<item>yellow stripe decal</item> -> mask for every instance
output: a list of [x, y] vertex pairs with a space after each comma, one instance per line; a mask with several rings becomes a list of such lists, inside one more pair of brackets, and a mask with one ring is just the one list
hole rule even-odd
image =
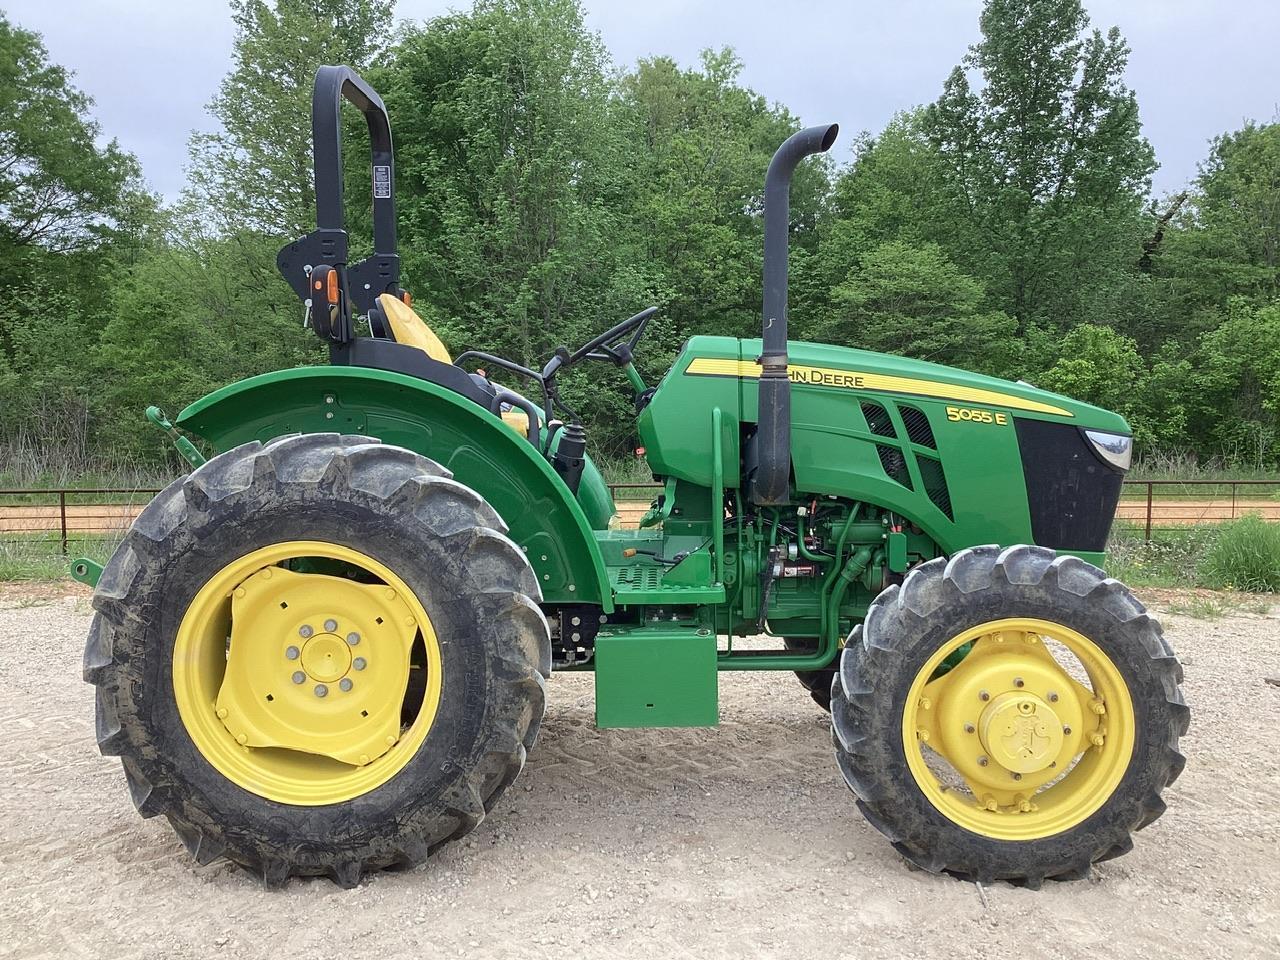
[[[792, 364], [787, 370], [791, 383], [845, 389], [889, 392], [1008, 408], [1067, 417], [1074, 416], [1070, 411], [1053, 405], [1000, 392], [933, 381], [843, 369]], [[685, 373], [691, 375], [734, 377], [755, 379], [760, 376], [761, 368], [756, 362], [711, 358], [695, 358], [686, 366]]]

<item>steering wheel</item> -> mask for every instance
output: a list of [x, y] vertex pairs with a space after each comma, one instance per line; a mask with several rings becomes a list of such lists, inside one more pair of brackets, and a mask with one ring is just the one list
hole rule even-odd
[[597, 336], [569, 356], [569, 363], [575, 363], [583, 359], [607, 361], [623, 367], [632, 362], [634, 351], [651, 317], [658, 312], [659, 307], [651, 306]]

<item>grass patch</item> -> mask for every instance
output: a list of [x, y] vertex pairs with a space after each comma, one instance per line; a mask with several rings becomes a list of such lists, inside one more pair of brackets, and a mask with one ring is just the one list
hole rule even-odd
[[1207, 550], [1198, 567], [1200, 583], [1210, 587], [1251, 592], [1275, 592], [1280, 590], [1280, 524], [1266, 522], [1258, 514], [1248, 514], [1240, 519], [1224, 526]]
[[122, 538], [122, 532], [113, 534], [79, 539], [69, 544], [68, 555], [62, 555], [60, 539], [57, 535], [7, 535], [5, 539], [0, 539], [0, 581], [58, 580], [69, 577], [69, 570], [72, 559], [83, 557], [105, 564]]
[[1192, 596], [1185, 600], [1172, 601], [1165, 606], [1171, 614], [1186, 616], [1196, 619], [1207, 620], [1220, 619], [1233, 609], [1219, 597], [1212, 597]]
[[1201, 525], [1185, 527], [1158, 527], [1153, 529], [1151, 540], [1144, 539], [1142, 526], [1136, 523], [1116, 521], [1107, 548], [1107, 573], [1131, 586], [1168, 587], [1184, 587], [1198, 585], [1199, 570], [1205, 556], [1220, 534], [1221, 526]]

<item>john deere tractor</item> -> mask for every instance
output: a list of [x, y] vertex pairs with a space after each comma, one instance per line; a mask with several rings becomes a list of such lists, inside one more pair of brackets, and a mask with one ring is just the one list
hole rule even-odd
[[[315, 81], [313, 120], [317, 229], [282, 249], [277, 262], [329, 352], [329, 364], [277, 371], [231, 384], [191, 404], [171, 425], [152, 409], [194, 466], [147, 505], [104, 570], [81, 560], [76, 573], [97, 586], [83, 672], [96, 689], [97, 740], [103, 753], [120, 756], [131, 796], [142, 816], [164, 815], [199, 863], [224, 856], [277, 885], [292, 875], [327, 875], [347, 887], [371, 870], [417, 863], [477, 826], [521, 771], [543, 719], [548, 678], [556, 671], [593, 671], [599, 727], [707, 726], [718, 722], [717, 677], [728, 670], [794, 671], [832, 718], [835, 761], [865, 817], [909, 860], [930, 871], [1027, 884], [1085, 876], [1093, 863], [1120, 855], [1165, 808], [1160, 795], [1184, 767], [1178, 744], [1188, 725], [1180, 667], [1155, 620], [1125, 586], [1103, 573], [1104, 546], [1131, 453], [1131, 431], [1121, 416], [1032, 386], [849, 347], [787, 341], [789, 179], [800, 160], [833, 146], [836, 125], [802, 129], [778, 148], [766, 176], [762, 338], [692, 336], [660, 382], [647, 384], [634, 365], [653, 306], [576, 347], [558, 347], [539, 370], [477, 350], [453, 356], [415, 312], [400, 282], [390, 121], [380, 96], [348, 67], [322, 67]], [[618, 529], [610, 491], [588, 455], [586, 429], [560, 395], [559, 376], [583, 363], [617, 367], [634, 395], [637, 432], [661, 491], [638, 529]], [[353, 263], [344, 226], [339, 114], [345, 98], [365, 115], [372, 148], [373, 254]], [[207, 462], [179, 427], [217, 454]]]

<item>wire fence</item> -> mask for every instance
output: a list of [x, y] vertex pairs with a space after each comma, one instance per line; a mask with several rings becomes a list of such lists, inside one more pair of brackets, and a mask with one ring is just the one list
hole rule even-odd
[[[109, 552], [144, 506], [160, 490], [153, 488], [97, 488], [0, 489], [0, 546], [10, 553], [66, 557], [86, 551], [91, 554]], [[1156, 528], [1203, 524], [1218, 525], [1254, 512], [1268, 521], [1280, 521], [1280, 480], [1126, 480], [1117, 512], [1117, 520], [1141, 529], [1148, 540]], [[663, 485], [651, 482], [609, 483], [623, 526], [635, 526]]]

